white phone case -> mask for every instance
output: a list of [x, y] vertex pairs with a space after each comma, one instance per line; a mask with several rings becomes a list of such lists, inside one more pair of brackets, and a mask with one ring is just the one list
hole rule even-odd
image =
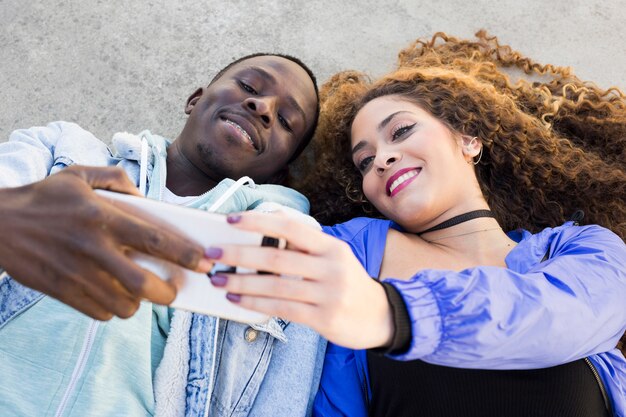
[[[196, 242], [206, 248], [227, 244], [262, 245], [265, 237], [258, 233], [240, 230], [227, 223], [225, 215], [193, 209], [139, 197], [102, 190], [95, 191], [112, 203], [146, 219], [153, 219]], [[195, 272], [163, 260], [137, 252], [131, 257], [142, 267], [149, 270], [165, 280], [175, 280], [178, 292], [172, 307], [247, 323], [261, 323], [267, 321], [269, 316], [245, 309], [226, 300], [226, 291], [213, 286], [206, 274]], [[285, 247], [285, 240], [268, 239], [275, 242], [272, 246]], [[222, 265], [216, 265], [212, 272], [229, 268]]]

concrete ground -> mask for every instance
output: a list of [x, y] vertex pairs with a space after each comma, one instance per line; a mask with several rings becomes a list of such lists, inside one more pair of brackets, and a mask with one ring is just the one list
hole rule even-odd
[[174, 0], [0, 0], [0, 141], [6, 140], [10, 131], [55, 120], [74, 120], [106, 141], [118, 130], [136, 132], [146, 128], [170, 138], [179, 132], [184, 122], [184, 100], [198, 86], [205, 85], [216, 71], [234, 58], [256, 51], [278, 51], [298, 56], [308, 63], [322, 81], [334, 72], [348, 68], [365, 70], [377, 76], [392, 68], [397, 51], [418, 37], [428, 37], [440, 30], [459, 37], [470, 37], [482, 27], [514, 48], [541, 62], [574, 67], [581, 78], [594, 80], [602, 87], [617, 86], [626, 90], [626, 0], [506, 0], [502, 1], [466, 0], [419, 1], [415, 0], [334, 0], [312, 1], [278, 0], [255, 1], [249, 0], [178, 1]]

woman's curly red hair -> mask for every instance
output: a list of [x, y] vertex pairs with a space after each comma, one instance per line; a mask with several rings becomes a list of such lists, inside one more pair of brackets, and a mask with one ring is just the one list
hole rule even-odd
[[[585, 211], [585, 222], [601, 224], [626, 239], [626, 97], [617, 89], [602, 90], [593, 84], [580, 81], [569, 69], [535, 63], [480, 31], [477, 41], [464, 41], [438, 33], [429, 41], [418, 40], [399, 54], [398, 69], [374, 83], [363, 73], [348, 71], [337, 74], [322, 86], [320, 94], [322, 112], [313, 146], [314, 162], [297, 185], [310, 197], [313, 215], [324, 224], [333, 224], [358, 216], [381, 216], [364, 198], [361, 188], [361, 176], [350, 159], [350, 129], [352, 121], [360, 108], [374, 98], [391, 94], [401, 96], [427, 110], [455, 132], [481, 138], [485, 151], [475, 170], [484, 195], [503, 228], [509, 230], [522, 227], [534, 231], [563, 223], [577, 210]], [[538, 76], [534, 81], [524, 76], [514, 83], [507, 67], [519, 69], [522, 75]]]
[[483, 156], [475, 171], [483, 194], [504, 230], [523, 228], [534, 232], [562, 224], [577, 210], [584, 210], [584, 222], [600, 224], [626, 239], [626, 98], [618, 88], [601, 89], [592, 83], [581, 81], [567, 68], [538, 64], [480, 30], [475, 41], [461, 40], [438, 32], [429, 40], [418, 40], [400, 52], [397, 70], [375, 82], [359, 71], [347, 71], [334, 75], [320, 90], [321, 115], [313, 147], [313, 161], [296, 185], [310, 198], [313, 215], [323, 224], [333, 224], [360, 216], [383, 217], [366, 199], [361, 190], [361, 175], [352, 163], [350, 148], [350, 128], [357, 111], [373, 98], [393, 94], [417, 104], [441, 120], [454, 132], [479, 137], [484, 145]]

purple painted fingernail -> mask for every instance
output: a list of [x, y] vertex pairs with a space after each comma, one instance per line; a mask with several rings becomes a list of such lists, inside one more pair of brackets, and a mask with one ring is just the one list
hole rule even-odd
[[204, 254], [206, 258], [213, 259], [219, 259], [221, 258], [223, 254], [223, 250], [221, 248], [215, 247], [210, 247], [205, 250]]
[[239, 303], [241, 299], [241, 295], [237, 294], [229, 293], [227, 293], [226, 298], [230, 301], [234, 303]]
[[211, 276], [211, 282], [214, 286], [218, 287], [222, 287], [226, 285], [228, 281], [228, 277], [224, 275], [218, 274]]
[[231, 214], [227, 215], [227, 222], [231, 224], [238, 223], [241, 219], [242, 218], [241, 214]]

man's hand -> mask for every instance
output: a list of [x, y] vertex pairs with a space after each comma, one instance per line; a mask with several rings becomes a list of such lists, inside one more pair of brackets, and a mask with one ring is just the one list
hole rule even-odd
[[124, 318], [133, 316], [143, 298], [159, 304], [170, 304], [177, 294], [174, 286], [132, 262], [127, 255], [131, 251], [141, 252], [171, 261], [186, 268], [207, 272], [212, 264], [203, 258], [203, 247], [162, 228], [122, 211], [95, 194], [92, 189], [97, 188], [138, 195], [137, 191], [122, 169], [72, 166], [42, 181], [22, 187], [0, 190], [0, 229], [2, 233], [0, 244], [0, 264], [16, 281], [49, 295], [96, 319], [107, 320], [115, 315]]

